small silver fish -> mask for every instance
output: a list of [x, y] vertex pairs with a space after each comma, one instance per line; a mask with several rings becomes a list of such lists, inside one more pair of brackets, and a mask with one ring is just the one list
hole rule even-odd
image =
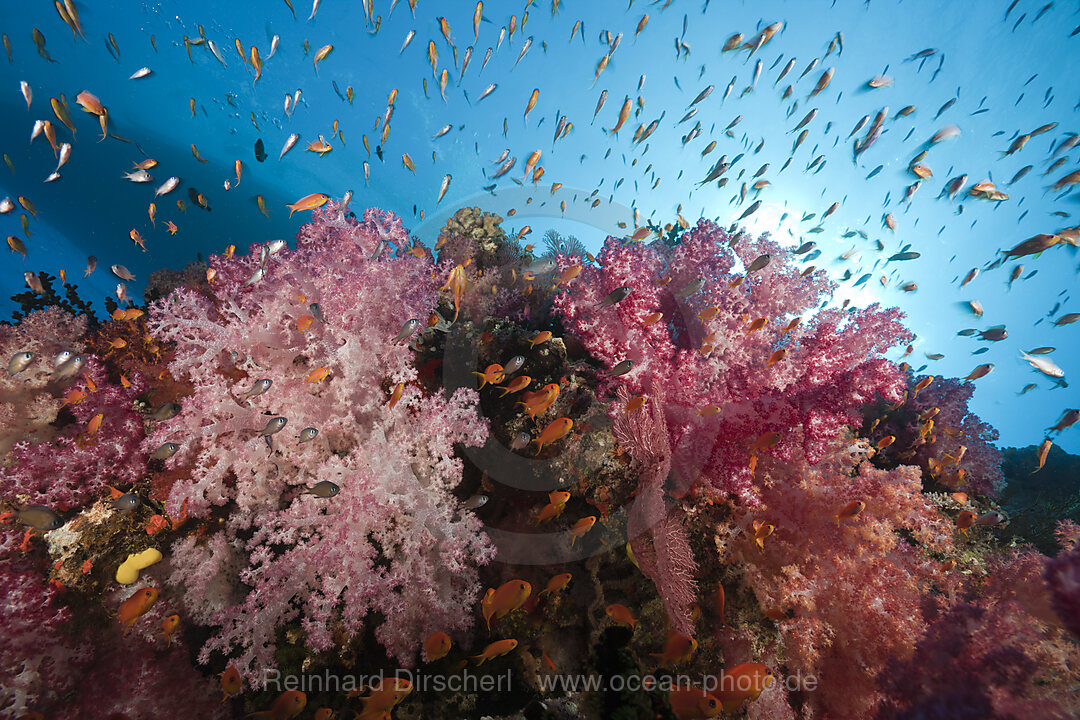
[[118, 497], [113, 502], [113, 506], [120, 511], [132, 511], [136, 509], [141, 505], [141, 501], [138, 496], [132, 493], [125, 493]]
[[675, 298], [685, 298], [697, 292], [705, 285], [705, 278], [697, 278], [690, 283], [682, 290], [675, 294]]
[[1021, 357], [1027, 361], [1031, 366], [1049, 377], [1058, 378], [1064, 377], [1065, 373], [1063, 369], [1056, 365], [1053, 361], [1048, 358], [1042, 357], [1036, 357], [1028, 354], [1021, 351]]
[[178, 451], [180, 446], [177, 443], [167, 442], [159, 446], [151, 455], [151, 459], [165, 460], [171, 457]]
[[522, 368], [525, 362], [525, 357], [521, 355], [515, 355], [504, 366], [503, 371], [504, 375], [510, 375], [516, 372]]
[[324, 480], [305, 490], [303, 494], [310, 494], [320, 498], [331, 498], [339, 494], [341, 488], [330, 480]]
[[598, 309], [614, 305], [623, 300], [631, 294], [632, 288], [628, 286], [622, 286], [617, 288], [607, 295], [596, 307]]
[[142, 67], [130, 76], [129, 79], [140, 79], [146, 77], [152, 73], [152, 70], [148, 67]]
[[307, 442], [315, 438], [319, 433], [318, 429], [311, 427], [306, 427], [299, 432], [299, 443]]
[[150, 416], [152, 419], [160, 421], [168, 420], [178, 415], [182, 408], [179, 403], [165, 403], [156, 409]]
[[24, 278], [28, 287], [35, 292], [39, 294], [44, 294], [44, 289], [39, 276], [35, 273], [27, 270], [24, 274]]
[[260, 436], [267, 437], [277, 433], [284, 428], [287, 423], [287, 418], [281, 417], [274, 417], [269, 420], [264, 428], [259, 433]]
[[975, 525], [986, 526], [996, 526], [1006, 521], [1007, 517], [999, 511], [991, 511], [982, 515], [975, 520]]
[[294, 147], [300, 136], [298, 133], [291, 133], [288, 137], [284, 144], [279, 156], [279, 162], [284, 156], [284, 155]]
[[452, 124], [447, 124], [441, 128], [434, 134], [433, 139], [439, 138], [447, 134], [452, 128]]
[[22, 351], [14, 354], [9, 361], [8, 366], [8, 373], [13, 376], [26, 370], [33, 362], [37, 357], [36, 353], [29, 351]]
[[511, 441], [510, 450], [518, 450], [528, 446], [531, 441], [531, 437], [525, 432], [517, 432]]
[[488, 496], [481, 494], [476, 494], [469, 498], [463, 505], [464, 508], [468, 510], [474, 510], [480, 508], [488, 502]]
[[153, 177], [145, 170], [138, 170], [130, 173], [124, 173], [124, 179], [127, 179], [135, 183], [145, 183], [153, 181]]
[[607, 375], [609, 377], [618, 377], [626, 374], [632, 371], [635, 365], [635, 363], [631, 360], [624, 360], [616, 365]]
[[540, 276], [554, 271], [558, 267], [556, 262], [553, 258], [545, 257], [536, 260], [523, 268], [523, 272], [533, 276]]
[[5, 214], [9, 213], [15, 209], [15, 203], [8, 197], [4, 197], [0, 202], [0, 214]]
[[174, 176], [169, 178], [160, 186], [155, 190], [155, 197], [166, 194], [176, 189], [180, 182], [179, 178]]
[[54, 377], [57, 379], [64, 379], [72, 377], [81, 371], [85, 363], [85, 359], [80, 355], [73, 355], [70, 359], [59, 365], [54, 371]]
[[280, 41], [280, 36], [275, 34], [272, 38], [271, 42], [270, 51], [264, 60], [270, 60], [276, 52], [278, 45]]
[[749, 274], [765, 268], [771, 261], [771, 254], [763, 254], [754, 260], [747, 268], [746, 273]]
[[255, 269], [252, 274], [245, 283], [246, 286], [251, 286], [261, 281], [265, 276], [265, 268], [261, 265]]
[[17, 511], [16, 516], [17, 520], [21, 523], [35, 528], [41, 530], [54, 530], [58, 528], [63, 524], [63, 520], [56, 513], [46, 506], [36, 505], [31, 505]]
[[268, 378], [263, 378], [256, 381], [251, 388], [241, 396], [242, 398], [256, 397], [268, 391], [274, 382]]
[[286, 240], [282, 239], [277, 239], [272, 241], [265, 247], [268, 255], [274, 255], [288, 248], [288, 244]]
[[413, 318], [414, 319], [407, 320], [401, 327], [398, 334], [393, 341], [395, 343], [401, 342], [411, 336], [421, 322], [417, 319]]
[[127, 286], [123, 283], [118, 283], [116, 287], [115, 294], [117, 298], [120, 303], [124, 303], [130, 300], [130, 298], [127, 293]]
[[115, 264], [110, 267], [111, 272], [122, 280], [129, 281], [135, 281], [136, 277], [123, 265]]

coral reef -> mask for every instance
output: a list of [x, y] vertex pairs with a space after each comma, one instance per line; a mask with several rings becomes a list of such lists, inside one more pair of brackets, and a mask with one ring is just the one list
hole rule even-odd
[[[409, 239], [397, 217], [371, 209], [357, 222], [331, 203], [299, 235], [295, 249], [260, 257], [266, 246], [254, 246], [245, 258], [210, 257], [217, 274], [212, 299], [184, 286], [150, 308], [149, 328], [157, 339], [173, 348], [168, 371], [194, 388], [177, 417], [159, 422], [142, 445], [147, 453], [171, 441], [180, 447], [163, 465], [183, 471], [167, 497], [170, 514], [204, 519], [226, 504], [233, 510], [206, 541], [226, 552], [205, 552], [198, 543], [181, 542], [172, 549], [172, 583], [182, 591], [188, 608], [199, 621], [221, 627], [199, 654], [206, 663], [216, 651], [233, 658], [243, 674], [254, 679], [275, 666], [277, 630], [289, 624], [299, 628], [310, 651], [328, 651], [362, 632], [365, 619], [376, 613], [383, 619], [374, 632], [387, 651], [406, 667], [412, 664], [426, 635], [437, 630], [454, 634], [468, 629], [473, 619], [468, 609], [477, 592], [476, 569], [492, 552], [473, 514], [461, 510], [449, 492], [460, 480], [461, 462], [454, 457], [454, 443], [483, 444], [488, 428], [475, 412], [476, 394], [462, 388], [449, 397], [419, 389], [410, 346], [394, 340], [404, 319], [428, 317], [437, 303], [431, 260], [393, 252], [408, 247]], [[202, 577], [233, 584], [232, 592], [208, 595]], [[264, 379], [273, 383], [258, 395], [248, 390]], [[305, 440], [304, 428], [316, 428], [315, 439]]]

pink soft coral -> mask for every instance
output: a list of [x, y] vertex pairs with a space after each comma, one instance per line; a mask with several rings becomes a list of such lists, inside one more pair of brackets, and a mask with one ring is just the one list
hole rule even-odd
[[[850, 447], [838, 446], [818, 464], [769, 462], [763, 470], [762, 509], [736, 517], [745, 533], [730, 543], [732, 560], [743, 567], [744, 578], [757, 597], [763, 611], [780, 611], [788, 618], [779, 622], [788, 669], [817, 678], [818, 690], [805, 696], [809, 717], [867, 718], [877, 702], [876, 675], [890, 658], [910, 655], [923, 629], [920, 608], [934, 581], [944, 577], [928, 551], [946, 552], [951, 548], [951, 526], [922, 492], [918, 467], [902, 467], [888, 472], [865, 463], [866, 447], [857, 443]], [[751, 520], [774, 525], [776, 530], [759, 545], [752, 541]], [[838, 521], [841, 509], [857, 499], [865, 502], [865, 509], [850, 520]]]
[[[433, 631], [457, 632], [472, 624], [468, 608], [477, 592], [476, 567], [488, 561], [493, 551], [475, 516], [460, 509], [450, 493], [461, 477], [461, 461], [454, 457], [453, 444], [482, 445], [488, 427], [476, 413], [476, 393], [462, 388], [449, 397], [424, 395], [417, 386], [412, 349], [393, 340], [405, 320], [426, 318], [438, 301], [431, 260], [401, 254], [409, 238], [397, 217], [370, 209], [358, 223], [331, 202], [300, 230], [296, 249], [269, 256], [264, 278], [247, 283], [260, 264], [261, 245], [239, 259], [210, 258], [210, 266], [218, 269], [214, 299], [183, 288], [153, 306], [149, 324], [156, 338], [176, 345], [169, 372], [194, 386], [178, 417], [160, 423], [144, 444], [146, 451], [172, 440], [182, 447], [165, 465], [185, 471], [167, 498], [170, 511], [204, 518], [217, 506], [232, 506], [222, 530], [202, 543], [184, 539], [174, 547], [174, 584], [186, 588], [185, 605], [200, 622], [221, 626], [200, 653], [205, 663], [216, 650], [235, 657], [238, 668], [252, 678], [273, 665], [277, 628], [298, 622], [312, 651], [328, 650], [341, 640], [333, 632], [355, 637], [373, 612], [383, 617], [374, 634], [400, 663], [411, 664], [424, 638]], [[338, 496], [323, 499], [303, 492], [323, 480], [341, 486]], [[273, 416], [287, 417], [288, 425], [267, 443], [259, 433]], [[246, 400], [243, 394], [262, 377], [274, 381], [267, 393]], [[395, 408], [387, 406], [391, 391], [399, 382], [405, 389]], [[297, 435], [308, 426], [320, 431], [314, 440], [301, 444]], [[309, 314], [317, 317], [306, 330], [297, 322]]]
[[[657, 384], [668, 389], [664, 412], [672, 453], [672, 474], [683, 491], [700, 482], [750, 503], [755, 502], [750, 445], [766, 430], [780, 433], [780, 442], [766, 453], [784, 460], [803, 456], [816, 463], [845, 426], [859, 423], [859, 407], [878, 396], [899, 401], [904, 379], [894, 364], [879, 357], [886, 349], [911, 340], [898, 311], [870, 308], [850, 312], [817, 308], [834, 287], [820, 272], [803, 278], [785, 253], [766, 237], [734, 244], [724, 230], [704, 219], [673, 247], [629, 245], [609, 236], [595, 266], [586, 268], [567, 292], [557, 296], [555, 306], [569, 332], [576, 335], [594, 357], [610, 368], [627, 359], [636, 363], [632, 373], [618, 380], [640, 393]], [[743, 281], [735, 263], [746, 266], [767, 253], [772, 261]], [[599, 303], [620, 285], [633, 289], [630, 295], [612, 307], [598, 308]], [[655, 312], [663, 312], [662, 321], [646, 325], [643, 321]], [[720, 410], [714, 416], [700, 411], [715, 404]], [[754, 321], [767, 320], [765, 327], [752, 332]], [[799, 326], [787, 329], [795, 318], [805, 319]], [[779, 360], [768, 366], [769, 359], [782, 350]]]

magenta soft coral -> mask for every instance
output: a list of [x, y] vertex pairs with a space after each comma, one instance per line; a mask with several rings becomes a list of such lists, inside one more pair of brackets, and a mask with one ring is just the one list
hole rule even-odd
[[[135, 400], [145, 388], [143, 377], [132, 373], [128, 388], [111, 383], [101, 362], [94, 356], [88, 354], [82, 371], [75, 378], [60, 382], [52, 381], [37, 394], [42, 396], [40, 404], [52, 407], [51, 417], [46, 413], [40, 413], [38, 430], [15, 442], [0, 468], [0, 495], [32, 504], [43, 504], [63, 510], [77, 507], [93, 499], [108, 484], [125, 487], [135, 483], [145, 469], [146, 455], [138, 449], [144, 433], [142, 416], [134, 407]], [[52, 394], [85, 393], [85, 398], [69, 405], [72, 422], [59, 422], [58, 417], [64, 400], [47, 400]], [[96, 433], [91, 432], [90, 423], [98, 414], [102, 417]], [[36, 372], [24, 380], [30, 387], [38, 382]], [[51, 358], [36, 361], [51, 369]]]
[[[780, 442], [766, 453], [782, 459], [805, 457], [815, 462], [845, 426], [860, 423], [859, 408], [878, 394], [894, 402], [900, 399], [904, 378], [894, 364], [880, 357], [886, 350], [913, 338], [901, 323], [901, 313], [875, 307], [849, 312], [817, 308], [834, 287], [819, 271], [803, 278], [789, 256], [766, 236], [730, 246], [732, 238], [714, 223], [703, 219], [673, 247], [629, 245], [609, 236], [595, 266], [586, 268], [567, 292], [558, 295], [554, 305], [564, 324], [602, 364], [611, 367], [626, 359], [636, 363], [632, 373], [613, 382], [630, 384], [636, 394], [658, 384], [669, 389], [664, 409], [673, 458], [672, 472], [684, 489], [700, 482], [750, 503], [754, 502], [750, 444], [766, 431], [780, 432]], [[620, 286], [632, 287], [631, 295], [612, 307], [598, 308], [603, 298]], [[742, 281], [736, 265], [746, 267], [765, 254], [772, 262]], [[657, 311], [663, 313], [661, 321], [646, 325], [644, 320]], [[719, 413], [707, 416], [702, 409], [718, 405]], [[781, 358], [769, 366], [769, 358], [782, 349]], [[765, 327], [754, 330], [754, 322], [765, 320]], [[797, 317], [804, 321], [788, 329]]]
[[[149, 326], [157, 339], [176, 344], [169, 372], [194, 386], [178, 417], [160, 423], [143, 445], [146, 451], [172, 440], [182, 447], [165, 465], [184, 472], [167, 499], [170, 510], [201, 518], [225, 503], [232, 507], [222, 530], [199, 543], [184, 539], [173, 548], [173, 583], [183, 591], [186, 608], [202, 622], [221, 627], [200, 653], [205, 662], [215, 650], [230, 655], [249, 678], [273, 666], [277, 629], [286, 624], [300, 625], [308, 649], [321, 652], [338, 644], [337, 630], [354, 637], [374, 612], [384, 618], [374, 632], [388, 652], [404, 664], [412, 663], [425, 636], [437, 630], [456, 634], [472, 624], [469, 608], [477, 592], [476, 567], [488, 561], [493, 551], [474, 514], [461, 509], [450, 493], [462, 474], [453, 444], [483, 445], [488, 428], [476, 411], [477, 393], [462, 388], [450, 396], [426, 395], [415, 385], [414, 351], [393, 340], [405, 320], [427, 318], [439, 298], [431, 260], [400, 253], [409, 239], [397, 217], [371, 209], [357, 222], [330, 202], [299, 233], [296, 248], [269, 256], [263, 278], [248, 282], [260, 264], [261, 245], [243, 257], [209, 259], [218, 272], [213, 299], [182, 288], [151, 308]], [[324, 499], [303, 492], [323, 480], [340, 486], [340, 494]], [[275, 415], [287, 418], [287, 426], [267, 442], [258, 434]], [[274, 382], [266, 393], [246, 399], [244, 393], [263, 377]], [[401, 382], [405, 389], [395, 408], [387, 406], [392, 388]], [[316, 439], [300, 444], [299, 432], [308, 426], [319, 430]], [[317, 317], [307, 329], [297, 323], [308, 314]]]

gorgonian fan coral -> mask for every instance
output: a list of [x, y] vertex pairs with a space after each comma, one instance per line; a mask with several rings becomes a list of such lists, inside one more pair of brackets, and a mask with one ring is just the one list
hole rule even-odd
[[[897, 402], [903, 389], [902, 374], [880, 354], [913, 338], [900, 322], [901, 313], [872, 306], [863, 310], [818, 309], [835, 286], [821, 272], [801, 273], [781, 248], [766, 237], [738, 241], [711, 221], [702, 220], [671, 249], [657, 242], [645, 248], [608, 237], [596, 265], [585, 268], [568, 292], [557, 296], [554, 307], [566, 326], [598, 360], [611, 368], [628, 359], [636, 363], [633, 372], [623, 379], [635, 393], [646, 393], [655, 383], [668, 389], [664, 409], [672, 453], [672, 473], [683, 492], [699, 482], [749, 503], [756, 502], [751, 464], [755, 442], [766, 432], [780, 433], [775, 447], [757, 450], [786, 461], [800, 452], [812, 463], [822, 458], [843, 427], [857, 423], [859, 407], [879, 395]], [[632, 290], [624, 300], [604, 307], [604, 299], [621, 286]]]
[[[289, 623], [301, 630], [307, 649], [324, 652], [359, 634], [373, 612], [383, 617], [374, 633], [389, 653], [406, 666], [414, 662], [424, 638], [434, 631], [457, 632], [472, 624], [468, 608], [477, 592], [476, 569], [493, 553], [474, 516], [460, 508], [449, 492], [460, 479], [461, 463], [453, 454], [454, 443], [483, 444], [488, 428], [475, 411], [476, 393], [462, 388], [451, 396], [427, 395], [414, 384], [413, 350], [394, 340], [405, 320], [427, 318], [439, 299], [431, 260], [404, 254], [410, 239], [396, 216], [369, 209], [359, 222], [331, 203], [300, 231], [295, 249], [270, 254], [264, 244], [243, 258], [210, 257], [209, 266], [217, 271], [212, 298], [183, 286], [152, 306], [148, 325], [156, 338], [173, 346], [170, 373], [194, 387], [178, 416], [160, 422], [143, 444], [147, 452], [173, 441], [180, 449], [164, 463], [181, 474], [168, 496], [170, 514], [205, 518], [222, 506], [229, 510], [221, 529], [201, 539], [186, 538], [173, 548], [173, 584], [183, 590], [186, 607], [198, 622], [220, 626], [199, 655], [204, 663], [220, 650], [251, 678], [274, 665], [278, 630]], [[273, 382], [261, 395], [247, 393], [263, 378]], [[284, 429], [271, 433], [274, 417], [288, 419]]]

